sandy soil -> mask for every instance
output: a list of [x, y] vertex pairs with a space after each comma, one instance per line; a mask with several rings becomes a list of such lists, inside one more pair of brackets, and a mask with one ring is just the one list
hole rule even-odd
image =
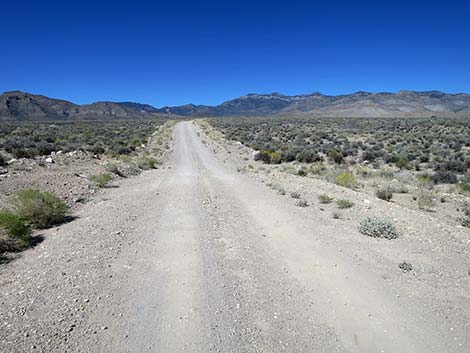
[[[319, 181], [294, 176], [274, 170], [267, 173], [247, 168], [238, 144], [210, 140], [190, 122], [182, 122], [175, 127], [174, 150], [164, 168], [146, 172], [135, 178], [123, 180], [118, 188], [108, 190], [77, 211], [75, 221], [43, 233], [45, 240], [16, 260], [0, 268], [0, 351], [13, 352], [365, 352], [468, 352], [470, 348], [470, 312], [469, 231], [437, 221], [430, 216], [378, 200], [365, 200], [364, 194]], [[372, 239], [357, 231], [358, 220], [369, 214], [386, 215], [396, 220], [401, 235], [397, 240]], [[334, 204], [318, 205], [317, 195], [326, 191], [336, 197], [349, 198], [355, 202], [355, 207], [342, 212], [342, 219], [333, 219]], [[300, 208], [288, 194], [297, 190], [311, 207]], [[404, 273], [397, 266], [404, 259], [414, 264], [412, 272]], [[286, 195], [279, 194], [277, 184], [286, 191]]]

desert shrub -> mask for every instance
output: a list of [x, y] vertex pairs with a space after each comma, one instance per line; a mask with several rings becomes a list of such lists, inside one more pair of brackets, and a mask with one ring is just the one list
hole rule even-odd
[[154, 169], [156, 169], [158, 164], [158, 162], [155, 158], [143, 156], [137, 159], [136, 163], [139, 168], [143, 170]]
[[77, 150], [88, 151], [95, 154], [105, 154], [115, 155], [132, 153], [143, 144], [145, 144], [155, 131], [156, 127], [163, 124], [166, 120], [158, 118], [146, 121], [138, 120], [113, 121], [84, 121], [52, 122], [4, 122], [0, 128], [0, 148], [11, 154], [16, 158], [31, 158], [41, 155], [47, 155], [54, 151], [61, 150], [65, 152]]
[[463, 218], [461, 221], [461, 224], [463, 227], [470, 228], [470, 217], [465, 217], [467, 218]]
[[332, 150], [327, 153], [328, 157], [334, 162], [338, 164], [340, 164], [342, 163], [344, 159], [342, 154], [338, 151], [336, 150]]
[[305, 176], [307, 175], [307, 171], [304, 169], [302, 168], [297, 171], [297, 175], [301, 176]]
[[102, 174], [94, 175], [89, 178], [92, 182], [94, 182], [97, 186], [101, 188], [105, 187], [108, 183], [108, 182], [112, 180], [111, 176], [109, 174], [105, 173]]
[[326, 170], [326, 166], [325, 163], [321, 162], [315, 162], [310, 165], [308, 169], [309, 173], [316, 175], [319, 175]]
[[121, 177], [125, 177], [125, 176], [120, 169], [119, 165], [116, 163], [110, 163], [106, 165], [106, 170], [111, 173]]
[[392, 199], [393, 195], [393, 193], [389, 187], [381, 187], [376, 190], [376, 195], [379, 199], [387, 201], [389, 201]]
[[413, 266], [409, 263], [405, 261], [402, 262], [398, 265], [399, 269], [400, 269], [404, 272], [409, 272], [413, 270]]
[[458, 186], [459, 190], [463, 193], [470, 193], [470, 183], [466, 182], [468, 183], [459, 183]]
[[11, 211], [5, 210], [7, 211], [0, 211], [0, 228], [2, 233], [7, 236], [26, 245], [30, 243], [31, 228], [29, 224], [17, 214]]
[[300, 193], [296, 192], [292, 192], [291, 195], [292, 198], [295, 199], [300, 199], [301, 196]]
[[3, 167], [7, 165], [7, 161], [4, 155], [0, 153], [0, 167]]
[[303, 200], [299, 200], [296, 202], [296, 206], [301, 207], [308, 207], [309, 205], [307, 201]]
[[341, 209], [345, 209], [350, 208], [354, 206], [354, 204], [351, 200], [347, 199], [339, 199], [336, 201], [337, 207]]
[[261, 161], [267, 164], [270, 163], [270, 157], [267, 151], [259, 151], [259, 152], [255, 154], [254, 159], [256, 161]]
[[254, 160], [260, 160], [265, 163], [268, 164], [277, 164], [281, 163], [281, 154], [278, 152], [267, 150], [262, 150], [255, 155]]
[[431, 193], [421, 190], [423, 191], [420, 191], [417, 197], [418, 204], [418, 208], [422, 210], [428, 211], [432, 211], [432, 209], [436, 206], [433, 195]]
[[337, 175], [335, 179], [336, 184], [340, 185], [341, 186], [353, 189], [357, 187], [358, 185], [356, 177], [350, 172], [348, 171], [344, 171]]
[[15, 209], [19, 217], [39, 229], [58, 224], [64, 221], [65, 218], [68, 211], [68, 207], [58, 196], [53, 193], [30, 189], [26, 189], [16, 193], [15, 205]]
[[431, 179], [436, 183], [455, 184], [459, 181], [455, 173], [448, 171], [437, 171], [437, 172], [431, 175]]
[[470, 228], [470, 217], [465, 217], [467, 218], [462, 218], [461, 220], [461, 224], [463, 227]]
[[328, 204], [332, 202], [333, 200], [333, 198], [325, 194], [322, 194], [318, 196], [319, 202], [322, 204]]
[[369, 236], [377, 238], [394, 239], [398, 237], [396, 229], [394, 225], [390, 220], [373, 217], [369, 217], [360, 222], [359, 231], [363, 234]]
[[295, 157], [296, 160], [300, 162], [306, 163], [321, 162], [323, 161], [323, 157], [320, 156], [315, 150], [307, 149], [302, 149]]
[[427, 190], [432, 190], [434, 186], [435, 182], [431, 179], [431, 177], [425, 174], [417, 175], [418, 187]]
[[470, 217], [470, 205], [467, 203], [465, 203], [463, 207], [463, 213], [466, 215], [464, 216]]
[[386, 187], [393, 193], [405, 193], [405, 194], [409, 192], [408, 188], [403, 184], [402, 183], [395, 180], [394, 180]]

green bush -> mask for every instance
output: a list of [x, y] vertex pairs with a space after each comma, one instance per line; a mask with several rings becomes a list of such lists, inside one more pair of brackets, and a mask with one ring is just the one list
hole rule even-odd
[[340, 185], [341, 186], [353, 189], [357, 187], [358, 185], [356, 177], [350, 172], [348, 171], [344, 171], [337, 175], [335, 179], [336, 184]]
[[105, 173], [97, 175], [90, 176], [92, 177], [88, 178], [93, 182], [99, 187], [101, 188], [105, 187], [108, 183], [108, 182], [112, 180], [111, 176], [109, 174]]
[[393, 195], [393, 194], [392, 190], [388, 187], [381, 187], [376, 190], [376, 195], [379, 199], [387, 201], [389, 201], [392, 199]]
[[354, 206], [354, 204], [351, 200], [345, 199], [339, 199], [336, 201], [337, 207], [341, 209], [345, 209], [350, 208]]
[[16, 193], [15, 209], [19, 217], [33, 226], [39, 229], [58, 224], [64, 221], [65, 218], [68, 211], [68, 207], [59, 197], [52, 193], [30, 189], [26, 189]]
[[29, 224], [17, 214], [11, 211], [0, 211], [0, 227], [4, 232], [8, 236], [22, 241], [29, 244], [30, 240], [31, 228]]
[[332, 202], [333, 200], [333, 198], [325, 194], [322, 194], [318, 196], [319, 200], [320, 203], [323, 204], [328, 204]]
[[137, 159], [136, 163], [139, 168], [143, 170], [156, 169], [158, 164], [158, 163], [157, 159], [149, 157], [142, 156]]
[[360, 222], [359, 230], [362, 234], [373, 237], [377, 238], [394, 239], [398, 237], [396, 229], [393, 223], [388, 220], [374, 217], [369, 217]]

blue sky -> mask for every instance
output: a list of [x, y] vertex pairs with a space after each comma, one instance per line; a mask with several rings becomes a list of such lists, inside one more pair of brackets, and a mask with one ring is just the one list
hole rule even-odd
[[2, 68], [0, 91], [21, 90], [84, 103], [101, 100], [145, 102], [156, 106], [185, 104], [190, 102], [198, 104], [215, 104], [250, 92], [296, 94], [318, 91], [328, 94], [348, 93], [360, 90], [372, 91], [425, 90], [435, 89], [451, 92], [470, 92], [470, 6], [464, 1], [282, 1], [125, 1], [11, 1], [2, 3], [0, 10], [0, 64]]

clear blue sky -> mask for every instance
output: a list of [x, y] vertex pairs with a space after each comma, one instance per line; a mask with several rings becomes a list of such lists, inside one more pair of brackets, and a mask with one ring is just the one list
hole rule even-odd
[[0, 8], [0, 91], [17, 89], [83, 103], [102, 100], [146, 102], [156, 106], [185, 104], [191, 102], [198, 104], [215, 104], [250, 92], [296, 94], [318, 91], [328, 94], [348, 93], [360, 90], [373, 91], [397, 91], [401, 89], [426, 90], [436, 89], [451, 92], [470, 92], [470, 5], [464, 1], [401, 1], [244, 1], [111, 1], [45, 1], [3, 1]]

